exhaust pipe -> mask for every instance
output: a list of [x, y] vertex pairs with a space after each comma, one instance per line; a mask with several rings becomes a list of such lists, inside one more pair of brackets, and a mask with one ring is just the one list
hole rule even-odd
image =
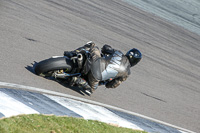
[[81, 69], [82, 67], [83, 59], [83, 55], [80, 53], [78, 54], [77, 55], [78, 68]]

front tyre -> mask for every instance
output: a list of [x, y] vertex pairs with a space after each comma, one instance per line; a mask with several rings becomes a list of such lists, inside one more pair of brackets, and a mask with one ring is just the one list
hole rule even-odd
[[50, 58], [42, 61], [36, 64], [35, 68], [34, 69], [36, 74], [42, 76], [52, 76], [52, 73], [57, 70], [65, 70], [65, 72], [69, 72], [71, 71], [73, 67], [73, 63], [69, 58], [65, 57], [59, 57], [57, 58]]

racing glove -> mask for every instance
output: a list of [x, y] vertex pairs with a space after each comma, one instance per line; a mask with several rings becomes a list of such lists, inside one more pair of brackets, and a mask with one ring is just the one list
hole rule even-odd
[[127, 76], [123, 77], [121, 77], [114, 79], [107, 83], [106, 83], [105, 87], [106, 85], [106, 88], [116, 88], [117, 87], [124, 81], [129, 77]]

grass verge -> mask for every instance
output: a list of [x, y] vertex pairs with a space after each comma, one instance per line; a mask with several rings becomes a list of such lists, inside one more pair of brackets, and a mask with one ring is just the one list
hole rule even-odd
[[68, 117], [62, 116], [64, 117], [60, 117], [53, 115], [47, 115], [35, 114], [31, 114], [29, 115], [21, 115], [8, 118], [4, 118], [0, 120], [0, 133], [144, 133], [146, 132], [132, 130], [132, 129], [118, 127], [107, 124], [102, 122], [90, 120], [86, 120], [78, 118]]

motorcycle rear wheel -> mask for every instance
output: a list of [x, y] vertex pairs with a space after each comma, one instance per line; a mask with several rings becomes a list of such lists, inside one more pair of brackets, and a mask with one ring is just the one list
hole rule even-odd
[[63, 57], [60, 57], [56, 58], [50, 58], [42, 61], [36, 64], [36, 65], [34, 69], [36, 74], [40, 76], [46, 77], [53, 76], [51, 75], [55, 72], [53, 71], [63, 70], [68, 73], [70, 73], [73, 67], [73, 63], [69, 58]]

